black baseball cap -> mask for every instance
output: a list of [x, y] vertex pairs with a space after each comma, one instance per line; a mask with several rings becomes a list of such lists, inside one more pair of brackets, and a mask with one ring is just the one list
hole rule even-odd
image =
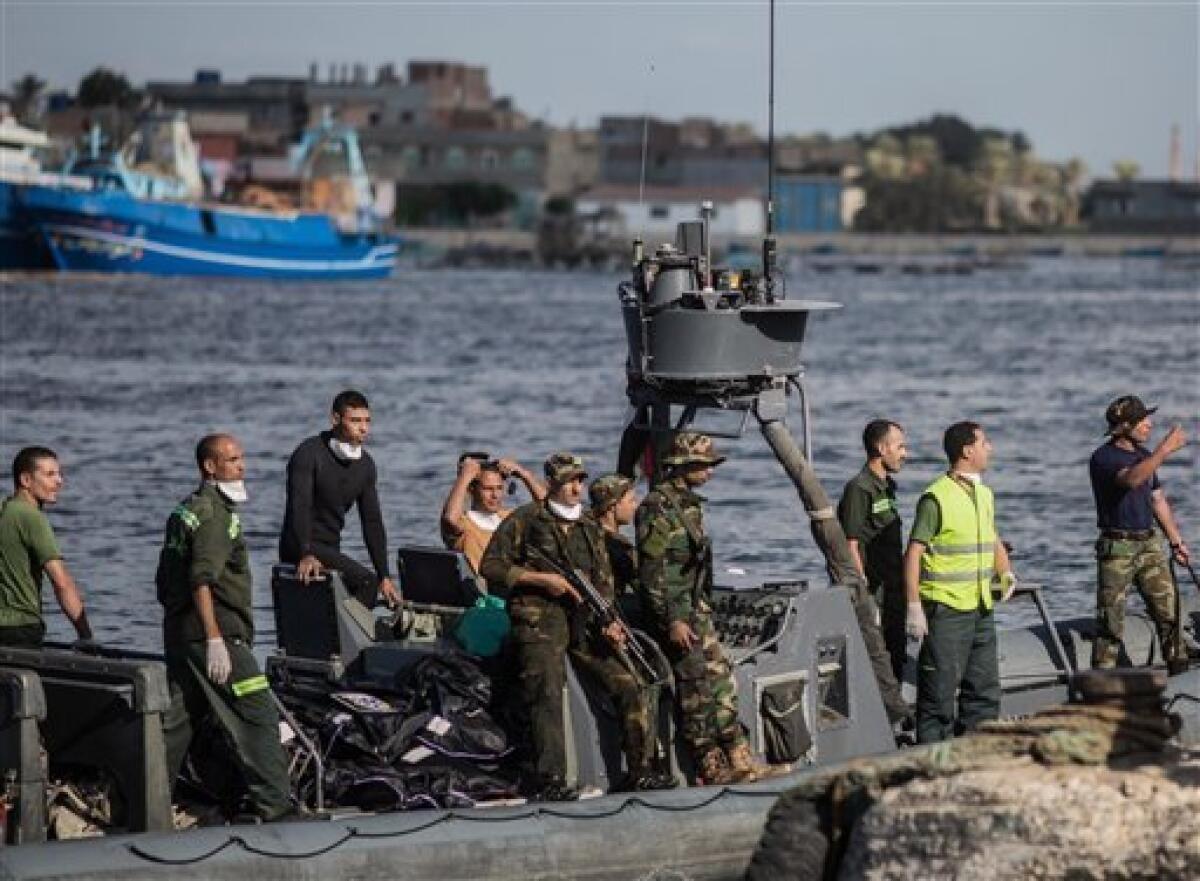
[[1158, 407], [1148, 407], [1138, 396], [1126, 395], [1116, 399], [1108, 406], [1105, 415], [1109, 427], [1106, 434], [1114, 434], [1119, 427], [1125, 425], [1135, 425], [1143, 419], [1157, 411]]

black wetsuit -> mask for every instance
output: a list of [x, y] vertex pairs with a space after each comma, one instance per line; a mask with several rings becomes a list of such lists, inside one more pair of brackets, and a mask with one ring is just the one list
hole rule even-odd
[[[298, 563], [302, 557], [311, 554], [328, 567], [341, 571], [350, 592], [370, 608], [378, 598], [378, 582], [389, 576], [385, 531], [376, 488], [377, 475], [374, 461], [364, 449], [360, 459], [343, 461], [335, 456], [329, 447], [330, 431], [303, 441], [288, 461], [286, 509], [279, 545], [280, 559], [286, 563]], [[374, 572], [340, 552], [340, 538], [347, 512], [357, 502], [364, 539]]]

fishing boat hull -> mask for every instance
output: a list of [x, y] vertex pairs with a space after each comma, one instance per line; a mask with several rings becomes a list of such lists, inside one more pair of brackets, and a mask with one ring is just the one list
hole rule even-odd
[[14, 183], [0, 179], [0, 271], [22, 271], [54, 268], [54, 263], [41, 238], [26, 219], [16, 198]]
[[269, 279], [328, 280], [383, 278], [391, 273], [399, 243], [375, 234], [342, 234], [327, 215], [315, 213], [277, 214], [223, 206], [141, 199], [120, 191], [70, 192], [50, 186], [17, 187], [16, 200], [58, 269], [68, 271], [139, 273], [156, 275], [218, 276]]

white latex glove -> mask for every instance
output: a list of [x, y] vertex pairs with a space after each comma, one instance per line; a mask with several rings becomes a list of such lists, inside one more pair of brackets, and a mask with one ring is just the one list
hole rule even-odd
[[224, 684], [230, 676], [232, 664], [228, 649], [223, 638], [206, 640], [206, 672], [209, 679], [214, 683], [218, 685]]
[[918, 602], [908, 602], [907, 607], [905, 625], [906, 633], [909, 638], [915, 640], [920, 640], [927, 636], [929, 631], [928, 622], [922, 604]]
[[1006, 602], [1013, 596], [1018, 584], [1018, 580], [1012, 570], [1002, 573], [997, 576], [997, 583], [999, 587], [1000, 594], [999, 598], [1001, 602]]

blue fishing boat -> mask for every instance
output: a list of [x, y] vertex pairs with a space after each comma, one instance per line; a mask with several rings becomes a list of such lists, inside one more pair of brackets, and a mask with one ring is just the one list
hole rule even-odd
[[13, 198], [60, 270], [78, 271], [336, 280], [386, 277], [393, 267], [399, 243], [379, 232], [370, 211], [370, 191], [355, 132], [328, 119], [307, 134], [293, 156], [293, 165], [303, 183], [302, 206], [291, 211], [205, 201], [197, 151], [182, 116], [148, 118], [120, 150], [103, 156], [95, 140], [88, 155], [68, 165], [69, 173], [89, 179], [93, 188], [85, 191], [38, 184], [15, 187]]
[[23, 213], [15, 194], [19, 186], [42, 185], [82, 191], [91, 188], [90, 180], [45, 171], [43, 164], [44, 154], [49, 146], [49, 140], [44, 133], [21, 125], [5, 108], [0, 108], [0, 271], [13, 270], [50, 269], [53, 265], [50, 255]]

